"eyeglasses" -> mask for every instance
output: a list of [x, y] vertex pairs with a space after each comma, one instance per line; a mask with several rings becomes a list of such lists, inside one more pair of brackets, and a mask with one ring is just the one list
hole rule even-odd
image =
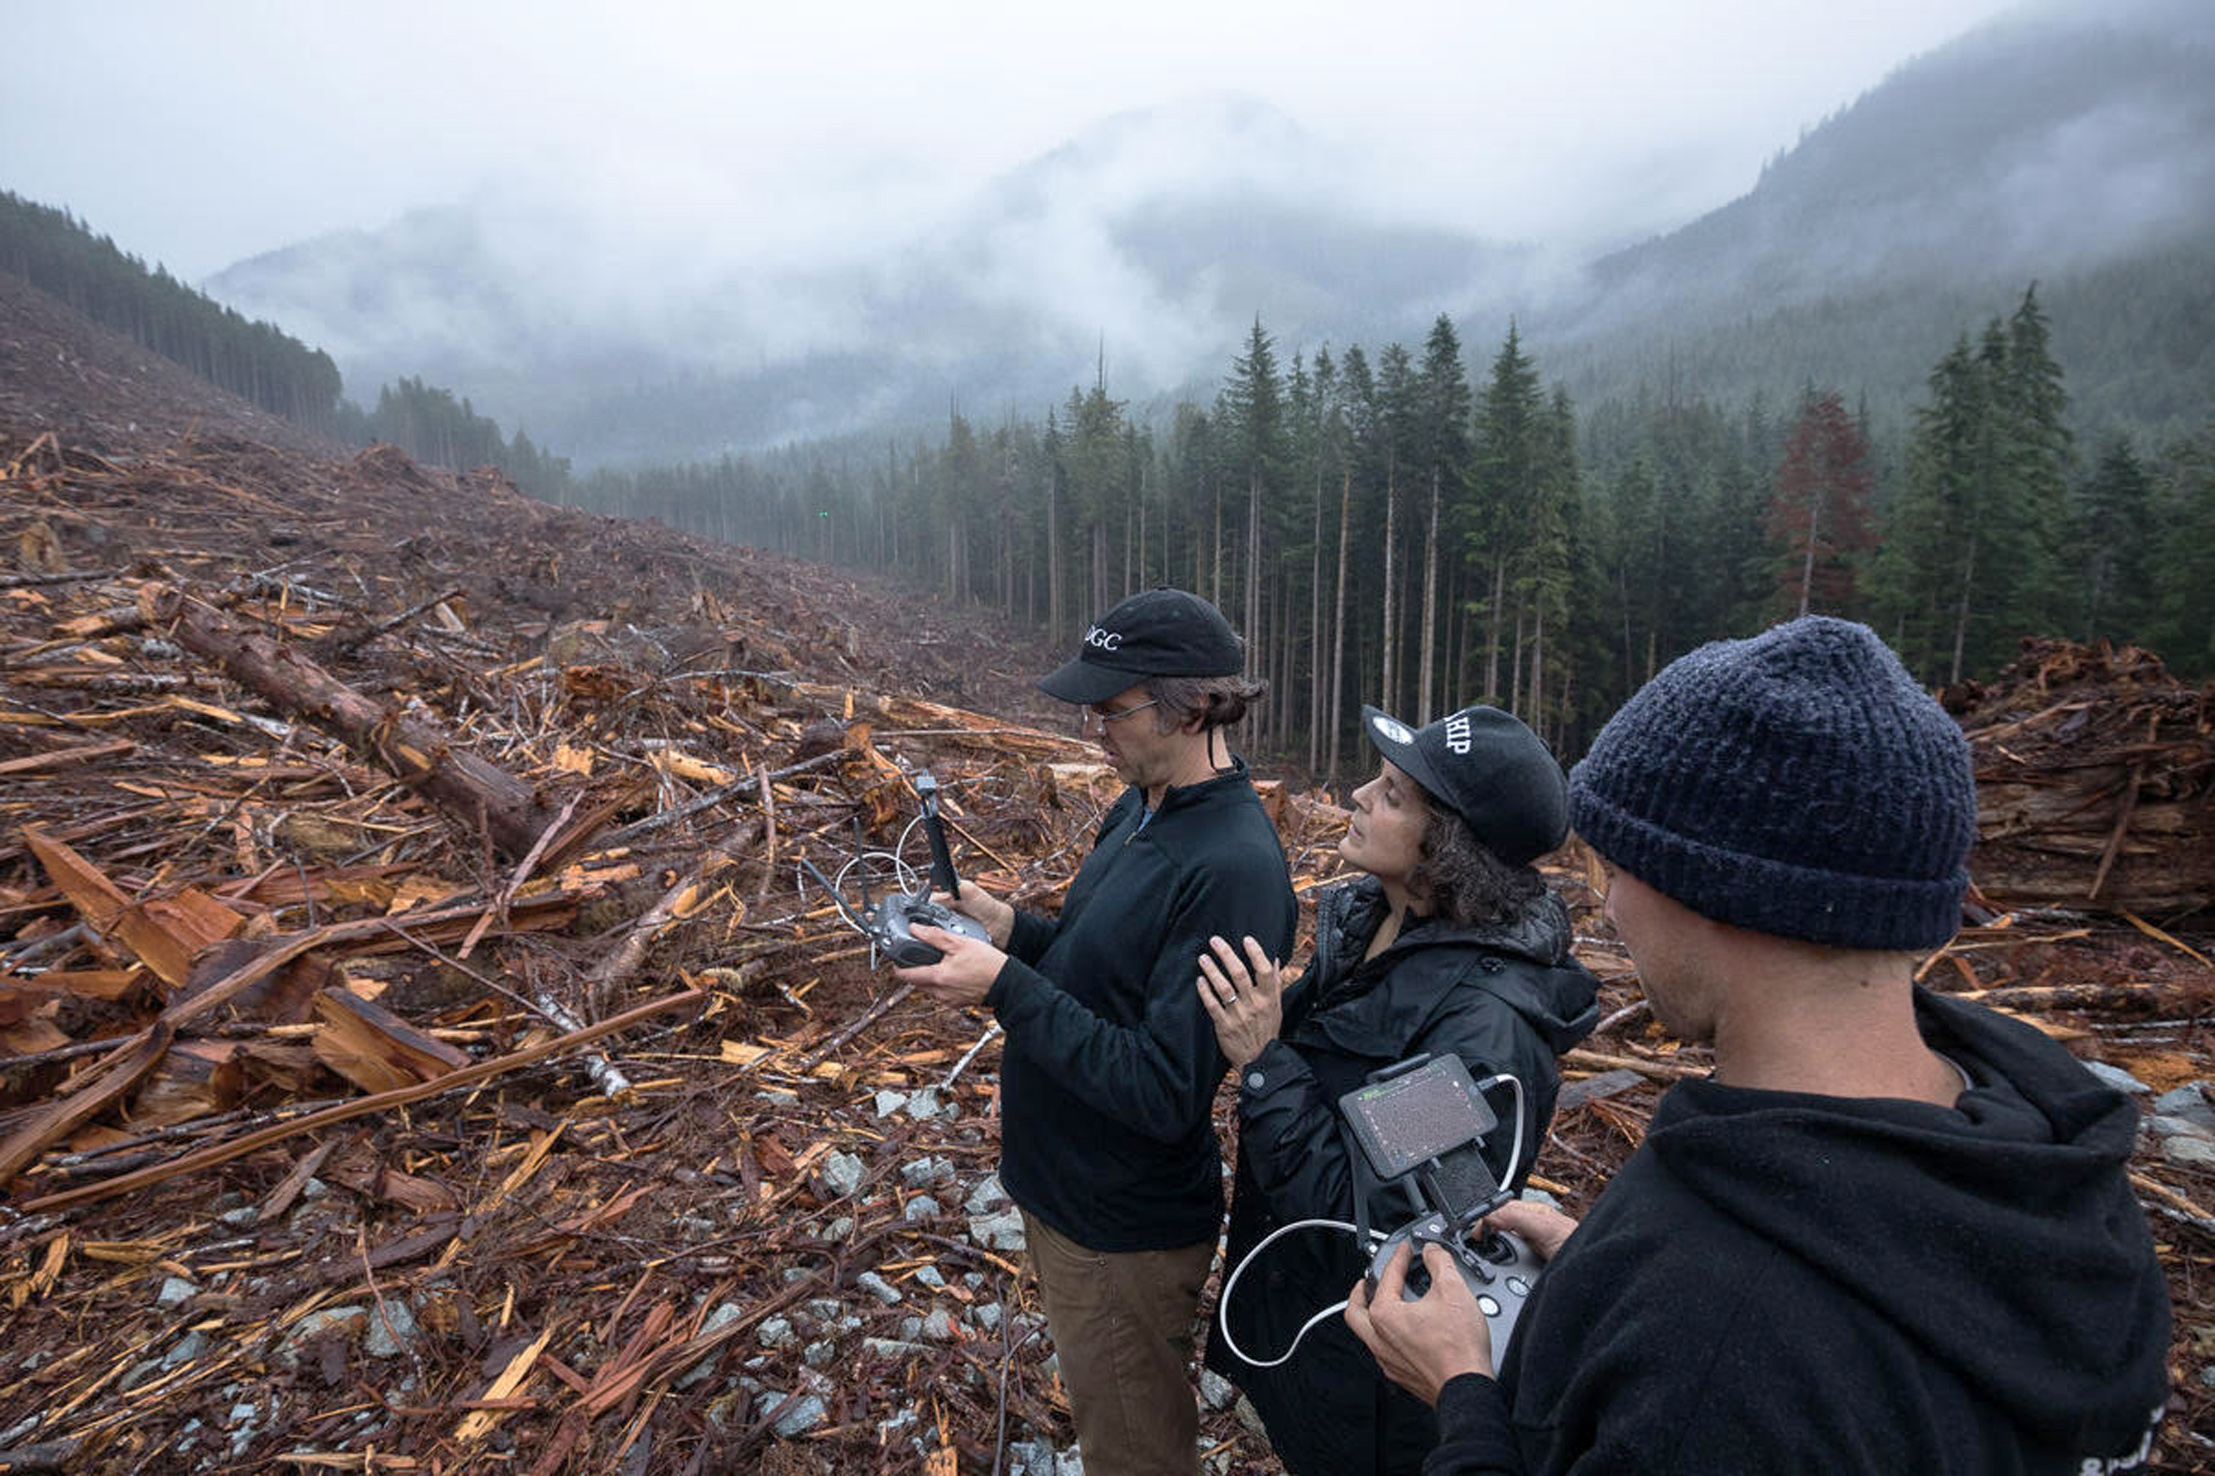
[[1160, 699], [1156, 698], [1133, 706], [1116, 710], [1104, 710], [1096, 706], [1082, 709], [1079, 716], [1080, 733], [1088, 733], [1096, 730], [1104, 732], [1107, 724], [1120, 720], [1158, 705]]

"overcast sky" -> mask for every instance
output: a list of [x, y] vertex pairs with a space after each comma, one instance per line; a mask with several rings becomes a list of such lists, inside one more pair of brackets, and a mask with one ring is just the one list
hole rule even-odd
[[1326, 142], [1355, 152], [1410, 215], [1547, 244], [1670, 227], [1749, 188], [1762, 162], [1908, 58], [2007, 8], [2001, 0], [1388, 0], [1129, 0], [1081, 6], [948, 0], [741, 0], [737, 3], [247, 3], [231, 0], [0, 0], [13, 65], [0, 95], [0, 187], [71, 209], [130, 249], [194, 281], [235, 261], [335, 229], [378, 227], [405, 211], [492, 190], [588, 196], [596, 209], [640, 223], [714, 220], [795, 232], [833, 228], [841, 199], [927, 212], [1120, 111], [1228, 91], [1269, 100]]

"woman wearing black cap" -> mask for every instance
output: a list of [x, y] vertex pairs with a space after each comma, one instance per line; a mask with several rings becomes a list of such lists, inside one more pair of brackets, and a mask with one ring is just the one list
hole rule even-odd
[[[1529, 1170], [1559, 1089], [1555, 1058], [1592, 1030], [1597, 980], [1571, 957], [1568, 912], [1530, 864], [1566, 836], [1566, 783], [1546, 746], [1511, 714], [1478, 705], [1414, 731], [1370, 707], [1363, 725], [1384, 758], [1378, 776], [1357, 790], [1341, 857], [1366, 874], [1331, 888], [1318, 899], [1315, 957], [1290, 987], [1258, 942], [1213, 940], [1214, 959], [1203, 956], [1198, 992], [1239, 1080], [1240, 1135], [1226, 1265], [1234, 1267], [1274, 1228], [1308, 1218], [1352, 1219], [1356, 1176], [1336, 1103], [1377, 1069], [1422, 1053], [1459, 1055], [1477, 1080], [1504, 1071], [1521, 1081], [1525, 1105], [1518, 1182]], [[1288, 1362], [1262, 1369], [1233, 1353], [1219, 1327], [1210, 1330], [1207, 1365], [1239, 1385], [1261, 1415], [1277, 1452], [1292, 1473], [1416, 1472], [1438, 1436], [1432, 1410], [1382, 1378], [1372, 1357], [1335, 1316], [1311, 1329]], [[1346, 1235], [1317, 1230], [1289, 1235], [1269, 1247], [1239, 1285], [1227, 1316], [1238, 1350], [1263, 1361], [1280, 1355], [1310, 1316], [1339, 1299], [1368, 1264]], [[1413, 1202], [1399, 1184], [1380, 1188], [1362, 1175], [1370, 1225], [1390, 1230], [1415, 1217]], [[1504, 1172], [1514, 1145], [1502, 1130], [1484, 1144], [1495, 1175]]]

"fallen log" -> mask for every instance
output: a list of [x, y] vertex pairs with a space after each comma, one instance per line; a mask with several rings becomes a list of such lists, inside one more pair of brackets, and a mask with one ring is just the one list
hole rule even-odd
[[538, 790], [490, 762], [456, 746], [450, 733], [353, 690], [295, 649], [240, 625], [204, 602], [167, 586], [149, 586], [140, 597], [154, 617], [170, 627], [179, 645], [220, 665], [225, 673], [284, 712], [328, 731], [365, 757], [373, 759], [466, 826], [482, 826], [497, 849], [511, 858], [525, 857], [555, 819], [555, 810]]
[[620, 1031], [664, 1011], [707, 999], [704, 991], [694, 989], [645, 1003], [608, 1019], [520, 1051], [474, 1064], [417, 1085], [364, 1097], [186, 1154], [173, 1161], [31, 1200], [18, 1208], [29, 1215], [111, 1197], [238, 1158], [283, 1139], [478, 1083]]

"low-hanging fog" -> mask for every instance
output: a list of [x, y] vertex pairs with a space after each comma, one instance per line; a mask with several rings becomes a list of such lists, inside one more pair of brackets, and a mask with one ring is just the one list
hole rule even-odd
[[[1481, 345], [1514, 315], [1573, 366], [1598, 334], [1641, 332], [1759, 285], [1783, 302], [1885, 274], [1951, 271], [1930, 243], [1949, 242], [1965, 267], [2040, 275], [2096, 261], [2111, 242], [2201, 231], [2215, 190], [2205, 7], [2188, 0], [1875, 0], [1862, 6], [1620, 0], [1546, 8], [1391, 0], [1365, 7], [1132, 5], [1074, 17], [1037, 6], [863, 7], [404, 5], [368, 12], [230, 4], [52, 7], [11, 21], [22, 53], [74, 60], [31, 70], [0, 97], [0, 185], [73, 210], [128, 249], [334, 353], [357, 399], [403, 373], [423, 375], [583, 462], [668, 459], [790, 437], [1034, 409], [1104, 368], [1116, 393], [1143, 400], [1215, 377], [1257, 314], [1288, 347], [1412, 337], [1445, 310]], [[2032, 52], [2056, 29], [2133, 30], [2168, 53], [2175, 85], [2078, 98], [2055, 84], [2010, 102], [1991, 58]], [[1888, 79], [1906, 100], [1852, 127], [1816, 128]], [[1930, 139], [1980, 139], [1973, 157], [1932, 161]], [[1836, 228], [1840, 192], [1859, 188], [1858, 231]], [[1943, 189], [1903, 186], [1943, 162]], [[1975, 72], [1945, 60], [1974, 41]]]

